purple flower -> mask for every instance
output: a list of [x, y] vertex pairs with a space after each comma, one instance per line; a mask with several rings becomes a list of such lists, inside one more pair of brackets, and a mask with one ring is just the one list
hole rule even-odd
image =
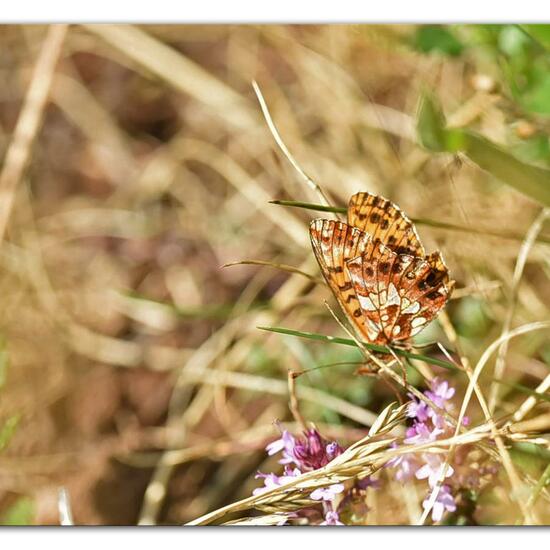
[[319, 488], [315, 490], [311, 493], [310, 497], [314, 500], [332, 501], [336, 495], [342, 493], [344, 490], [344, 484], [334, 484], [327, 487]]
[[402, 482], [407, 481], [414, 477], [415, 474], [419, 467], [419, 465], [414, 455], [410, 453], [395, 457], [386, 464], [388, 466], [397, 467], [397, 470], [395, 474], [396, 481]]
[[[415, 455], [411, 453], [398, 455], [388, 461], [385, 465], [385, 467], [397, 468], [395, 476], [396, 480], [400, 482], [406, 481], [412, 478], [419, 467]], [[398, 447], [397, 443], [393, 442], [390, 447], [394, 449]]]
[[334, 458], [343, 452], [341, 448], [336, 442], [327, 443], [322, 437], [317, 430], [311, 429], [305, 432], [303, 438], [297, 438], [292, 452], [296, 465], [304, 471], [309, 471], [321, 468], [327, 464]]
[[[451, 493], [448, 485], [444, 485], [439, 488], [437, 496], [432, 508], [431, 516], [433, 521], [440, 521], [446, 511], [452, 512], [456, 511], [456, 504], [454, 498]], [[433, 492], [422, 503], [424, 509], [428, 509], [430, 499], [433, 494]]]
[[311, 429], [305, 432], [303, 437], [295, 438], [287, 431], [283, 429], [281, 438], [267, 445], [266, 450], [270, 456], [282, 451], [282, 457], [279, 461], [280, 464], [294, 464], [303, 472], [317, 469], [323, 467], [336, 457], [341, 454], [343, 450], [338, 443], [334, 442], [327, 443], [317, 430]]
[[328, 526], [335, 525], [345, 525], [339, 520], [339, 516], [338, 512], [332, 511], [327, 511], [325, 517], [325, 521], [324, 521], [319, 525], [324, 525]]
[[[417, 470], [415, 475], [417, 479], [428, 479], [428, 483], [431, 488], [434, 488], [442, 475], [445, 465], [437, 455], [424, 454], [423, 456], [426, 462], [424, 465]], [[452, 477], [454, 469], [449, 465], [447, 465], [444, 478]]]
[[403, 441], [407, 444], [424, 443], [430, 442], [436, 440], [438, 435], [444, 432], [441, 428], [435, 427], [432, 431], [424, 422], [417, 422], [411, 427], [407, 429], [406, 433], [406, 437]]
[[407, 417], [414, 418], [421, 422], [425, 422], [430, 416], [431, 411], [427, 404], [422, 401], [417, 401], [411, 394], [412, 399], [407, 408]]
[[253, 495], [258, 495], [270, 490], [275, 487], [283, 485], [294, 479], [294, 478], [302, 474], [296, 467], [293, 471], [287, 467], [285, 469], [285, 474], [281, 476], [277, 476], [276, 474], [272, 473], [265, 474], [260, 472], [257, 473], [255, 477], [257, 478], [263, 478], [264, 482], [264, 487], [260, 487], [253, 490]]
[[330, 461], [341, 454], [343, 450], [338, 443], [334, 441], [326, 445], [326, 454]]
[[279, 462], [281, 464], [289, 464], [294, 462], [293, 450], [295, 446], [295, 439], [287, 430], [283, 430], [282, 433], [281, 438], [267, 445], [266, 449], [269, 456], [271, 456], [283, 450], [283, 455]]
[[455, 389], [449, 386], [448, 382], [446, 380], [440, 381], [437, 378], [431, 381], [431, 391], [424, 392], [427, 397], [438, 407], [442, 409], [445, 409], [447, 401], [453, 397], [455, 393]]
[[[441, 456], [431, 453], [416, 453], [412, 452], [404, 455], [397, 456], [385, 464], [396, 469], [395, 477], [398, 481], [403, 482], [415, 477], [420, 480], [427, 480], [432, 496], [425, 499], [422, 504], [426, 510], [429, 506], [429, 502], [433, 497], [432, 517], [433, 521], [439, 521], [446, 511], [456, 511], [456, 506], [449, 485], [438, 486], [442, 481], [443, 472], [445, 467], [444, 479], [450, 478], [456, 472], [449, 464], [446, 468]], [[435, 440], [448, 432], [451, 425], [441, 413], [450, 409], [450, 399], [455, 395], [455, 390], [447, 381], [434, 379], [424, 394], [433, 404], [428, 404], [417, 400], [411, 395], [412, 400], [407, 409], [407, 416], [413, 419], [412, 426], [407, 429], [404, 440], [405, 444], [417, 444], [428, 443]], [[470, 422], [466, 419], [465, 426]], [[436, 497], [434, 491], [438, 492]]]
[[[343, 452], [342, 447], [336, 442], [328, 442], [314, 429], [309, 429], [300, 437], [295, 438], [286, 430], [282, 430], [280, 438], [267, 445], [266, 450], [270, 457], [282, 451], [282, 458], [278, 461], [285, 466], [284, 476], [278, 476], [272, 473], [266, 474], [260, 473], [255, 477], [264, 479], [264, 486], [254, 490], [253, 494], [256, 495], [286, 483], [289, 479], [306, 472], [321, 468]], [[317, 500], [331, 500], [334, 494], [328, 498], [328, 492], [313, 493], [321, 495]], [[337, 483], [331, 487], [341, 487]]]

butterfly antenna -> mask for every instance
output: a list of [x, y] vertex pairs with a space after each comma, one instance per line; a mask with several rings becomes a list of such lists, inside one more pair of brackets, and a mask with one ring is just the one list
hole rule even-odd
[[296, 377], [318, 370], [331, 367], [349, 365], [358, 365], [364, 363], [361, 361], [343, 361], [341, 362], [337, 362], [320, 365], [299, 371], [300, 372], [295, 372]]

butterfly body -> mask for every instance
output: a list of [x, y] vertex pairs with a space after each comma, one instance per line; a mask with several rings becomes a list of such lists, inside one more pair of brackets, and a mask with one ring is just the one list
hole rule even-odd
[[352, 325], [367, 342], [385, 345], [405, 341], [419, 332], [434, 318], [447, 302], [454, 283], [449, 277], [448, 271], [439, 252], [426, 255], [413, 224], [396, 205], [381, 197], [367, 193], [358, 193], [351, 198], [348, 210], [348, 223], [323, 219], [312, 220], [310, 227], [310, 235], [313, 249], [325, 279]]

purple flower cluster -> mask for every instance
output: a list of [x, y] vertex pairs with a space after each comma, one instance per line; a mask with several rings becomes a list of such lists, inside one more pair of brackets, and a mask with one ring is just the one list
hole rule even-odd
[[[271, 456], [281, 452], [282, 456], [279, 463], [284, 465], [284, 475], [278, 476], [273, 473], [266, 474], [259, 472], [255, 477], [264, 479], [264, 486], [254, 490], [252, 494], [257, 495], [278, 486], [284, 485], [301, 474], [324, 467], [332, 460], [343, 452], [342, 447], [336, 442], [328, 442], [314, 429], [309, 429], [300, 437], [294, 437], [287, 430], [283, 430], [281, 438], [269, 444], [266, 448], [267, 452]], [[324, 520], [320, 525], [342, 525], [335, 503], [336, 499], [345, 491], [344, 485], [339, 483], [314, 490], [309, 497], [323, 504]]]
[[[431, 382], [430, 389], [423, 393], [434, 405], [416, 399], [411, 395], [412, 400], [408, 407], [407, 416], [413, 420], [413, 424], [406, 430], [405, 444], [420, 444], [434, 441], [440, 437], [450, 435], [452, 426], [445, 417], [445, 412], [451, 411], [450, 399], [454, 396], [455, 390], [445, 381], [435, 379]], [[397, 481], [402, 482], [415, 478], [421, 480], [427, 479], [430, 491], [423, 503], [423, 507], [428, 509], [430, 500], [433, 496], [434, 491], [438, 491], [431, 512], [432, 521], [440, 521], [446, 511], [452, 512], [456, 511], [456, 504], [449, 485], [445, 484], [438, 487], [438, 483], [445, 467], [445, 460], [441, 455], [430, 453], [410, 453], [394, 458], [388, 462], [387, 466], [396, 468], [395, 477]], [[451, 478], [455, 472], [452, 466], [448, 465], [445, 471], [445, 479]]]
[[[460, 467], [471, 473], [466, 464], [461, 466], [459, 462], [445, 466], [444, 455], [428, 452], [410, 452], [391, 459], [385, 466], [393, 469], [396, 480], [402, 483], [413, 479], [426, 480], [429, 491], [422, 504], [425, 510], [431, 507], [431, 517], [434, 522], [440, 521], [446, 512], [454, 512], [457, 508], [451, 487], [459, 487], [461, 482]], [[257, 478], [263, 479], [264, 486], [254, 489], [253, 494], [258, 495], [279, 486], [283, 486], [302, 474], [324, 467], [344, 451], [337, 442], [325, 440], [316, 429], [309, 429], [297, 438], [281, 428], [281, 437], [265, 447], [270, 457], [280, 453], [279, 463], [284, 466], [283, 474], [257, 472]], [[343, 525], [341, 515], [346, 518], [362, 517], [368, 510], [365, 500], [365, 490], [379, 487], [380, 481], [368, 478], [344, 484], [340, 483], [315, 489], [309, 496], [319, 504], [305, 508], [296, 513], [287, 514], [288, 518], [301, 518], [318, 525]], [[451, 400], [456, 392], [447, 381], [434, 379], [424, 394], [428, 401], [416, 399], [412, 394], [406, 415], [413, 421], [407, 430], [403, 442], [408, 445], [428, 443], [452, 435], [454, 428], [447, 418], [452, 409]], [[458, 452], [455, 458], [460, 458]]]
[[303, 437], [294, 438], [288, 431], [283, 430], [281, 438], [269, 444], [266, 449], [270, 456], [282, 451], [282, 457], [278, 462], [287, 466], [292, 464], [299, 469], [301, 473], [318, 469], [326, 465], [336, 457], [341, 454], [343, 450], [337, 442], [328, 442], [314, 429], [310, 429], [305, 432]]

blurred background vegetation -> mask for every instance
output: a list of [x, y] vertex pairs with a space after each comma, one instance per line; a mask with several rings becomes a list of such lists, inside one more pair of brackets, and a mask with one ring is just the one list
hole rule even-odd
[[[348, 443], [360, 437], [373, 415], [395, 397], [380, 380], [353, 375], [360, 357], [355, 349], [318, 343], [256, 330], [262, 324], [335, 335], [342, 333], [323, 305], [330, 291], [298, 275], [254, 265], [220, 268], [228, 262], [250, 259], [288, 264], [318, 276], [306, 229], [313, 212], [269, 204], [272, 199], [319, 201], [278, 151], [262, 117], [250, 81], [257, 80], [282, 137], [300, 164], [338, 206], [345, 206], [352, 193], [363, 190], [385, 195], [416, 220], [427, 250], [441, 249], [459, 289], [447, 309], [465, 352], [472, 362], [501, 334], [507, 313], [514, 307], [512, 326], [550, 318], [548, 226], [531, 249], [517, 293], [513, 286], [513, 271], [522, 241], [543, 206], [550, 206], [550, 25], [519, 25], [133, 26], [71, 26], [65, 36], [43, 119], [24, 178], [19, 183], [0, 256], [0, 337], [0, 521], [5, 524], [58, 524], [57, 491], [63, 485], [70, 495], [76, 524], [179, 524], [252, 493], [255, 471], [274, 469], [275, 461], [266, 462], [264, 446], [278, 434], [272, 420], [293, 421], [288, 409], [287, 370], [339, 363], [300, 377], [302, 414], [328, 435]], [[48, 28], [3, 25], [0, 35], [0, 147], [4, 158]], [[504, 375], [506, 380], [533, 389], [550, 374], [549, 334], [537, 331], [510, 342]], [[484, 523], [515, 522], [504, 475], [467, 521]], [[381, 494], [373, 522], [406, 521], [401, 501]], [[548, 463], [548, 456], [519, 450], [513, 456], [535, 482]], [[512, 413], [527, 395], [517, 388], [501, 386], [496, 416]], [[433, 323], [417, 342], [447, 341], [439, 323]], [[481, 382], [489, 394], [493, 362]], [[550, 412], [543, 399], [532, 414]], [[463, 391], [466, 377], [456, 376], [453, 382]]]

